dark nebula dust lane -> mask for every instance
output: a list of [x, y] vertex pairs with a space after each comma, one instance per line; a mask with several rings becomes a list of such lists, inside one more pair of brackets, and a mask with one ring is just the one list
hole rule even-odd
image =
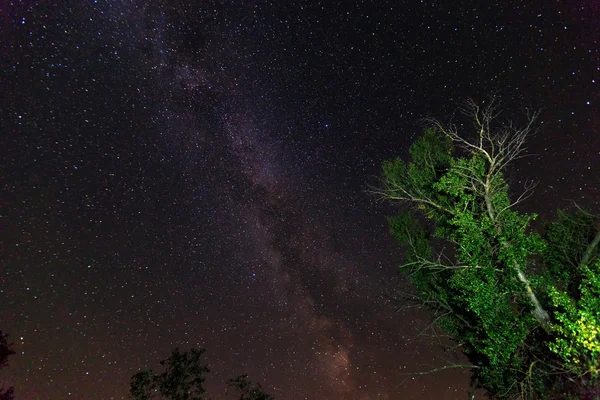
[[0, 200], [0, 329], [10, 335], [18, 352], [0, 378], [15, 386], [18, 399], [127, 399], [129, 377], [141, 368], [157, 366], [175, 348], [204, 347], [211, 371], [206, 383], [212, 397], [225, 399], [225, 379], [246, 373], [278, 399], [452, 399], [464, 396], [469, 376], [455, 371], [406, 381], [402, 373], [443, 365], [446, 355], [413, 337], [427, 318], [424, 312], [398, 312], [389, 295], [407, 283], [396, 273], [402, 256], [387, 232], [385, 218], [394, 208], [378, 202], [367, 190], [384, 159], [403, 154], [421, 129], [420, 119], [426, 116], [450, 117], [460, 100], [498, 93], [510, 115], [528, 107], [543, 108], [541, 134], [530, 147], [539, 156], [519, 163], [513, 180], [538, 179], [538, 191], [528, 207], [547, 216], [566, 197], [597, 208], [600, 191], [596, 170], [599, 155], [600, 11], [595, 2], [495, 2], [484, 6], [475, 1], [447, 7], [437, 3], [268, 1], [108, 0], [40, 2], [26, 0], [1, 3]]

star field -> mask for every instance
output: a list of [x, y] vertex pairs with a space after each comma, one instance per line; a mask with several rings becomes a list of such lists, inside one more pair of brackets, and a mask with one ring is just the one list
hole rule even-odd
[[502, 99], [508, 116], [541, 108], [540, 131], [529, 143], [532, 156], [518, 162], [512, 180], [517, 186], [529, 178], [539, 181], [535, 193], [523, 208], [551, 219], [554, 208], [575, 201], [597, 212], [600, 199], [600, 85], [600, 8], [596, 1], [535, 1], [461, 2], [287, 1], [92, 0], [64, 2], [4, 1], [0, 6], [2, 92], [0, 151], [0, 329], [11, 336], [17, 353], [0, 377], [15, 388], [18, 399], [127, 399], [129, 377], [142, 368], [155, 366], [175, 348], [206, 347], [209, 395], [222, 399], [227, 378], [246, 373], [277, 399], [452, 399], [465, 397], [469, 375], [455, 370], [406, 380], [402, 373], [444, 365], [447, 355], [415, 337], [416, 329], [429, 321], [425, 311], [399, 311], [389, 295], [406, 284], [396, 271], [402, 255], [388, 234], [385, 218], [395, 207], [380, 203], [366, 190], [385, 159], [403, 154], [422, 128], [422, 117], [450, 118], [460, 101], [470, 97], [479, 101], [494, 93]]

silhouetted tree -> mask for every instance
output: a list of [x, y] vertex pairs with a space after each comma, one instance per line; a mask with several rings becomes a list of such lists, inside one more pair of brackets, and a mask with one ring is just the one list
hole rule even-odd
[[[8, 357], [16, 353], [12, 350], [12, 343], [8, 343], [8, 335], [4, 334], [0, 330], [0, 370], [8, 366]], [[14, 400], [14, 388], [10, 386], [7, 390], [0, 386], [0, 400]]]
[[239, 400], [274, 400], [274, 398], [263, 391], [261, 386], [259, 383], [253, 384], [250, 380], [249, 382], [248, 376], [245, 374], [232, 379], [228, 380], [228, 385], [239, 390], [241, 392], [240, 395]]
[[202, 396], [205, 392], [203, 385], [205, 379], [203, 375], [210, 371], [208, 367], [200, 363], [200, 357], [206, 351], [203, 349], [191, 349], [190, 352], [180, 352], [177, 347], [167, 360], [160, 361], [160, 365], [167, 369], [161, 374], [153, 374], [152, 369], [147, 369], [139, 372], [131, 378], [130, 387], [130, 394], [136, 400], [147, 400], [160, 397], [172, 400], [204, 400]]
[[[204, 400], [203, 395], [205, 391], [203, 385], [205, 381], [204, 374], [211, 372], [206, 365], [201, 364], [200, 358], [206, 349], [192, 349], [188, 352], [181, 352], [176, 348], [168, 359], [160, 362], [161, 366], [165, 367], [165, 371], [161, 374], [154, 374], [152, 369], [141, 370], [130, 379], [130, 395], [135, 400], [165, 399], [174, 400]], [[261, 385], [250, 382], [247, 375], [242, 375], [227, 381], [229, 386], [239, 390], [240, 394], [239, 400], [275, 400], [271, 396], [263, 392]]]

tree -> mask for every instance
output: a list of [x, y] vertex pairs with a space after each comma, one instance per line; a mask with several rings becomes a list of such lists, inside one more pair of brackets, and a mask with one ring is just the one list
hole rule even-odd
[[[15, 354], [12, 348], [12, 343], [8, 343], [8, 335], [4, 334], [0, 329], [0, 370], [8, 366], [8, 357]], [[14, 388], [10, 386], [7, 390], [0, 386], [0, 400], [14, 400]]]
[[159, 395], [166, 399], [177, 400], [203, 400], [202, 396], [205, 392], [203, 385], [205, 380], [204, 374], [210, 372], [209, 368], [205, 365], [200, 364], [200, 358], [205, 351], [204, 349], [191, 349], [189, 353], [185, 352], [180, 352], [177, 347], [167, 360], [160, 361], [160, 365], [167, 368], [162, 374], [155, 375], [151, 369], [143, 370], [137, 373], [131, 378], [130, 387], [130, 393], [134, 400], [147, 400], [155, 398]]
[[540, 282], [546, 286], [549, 302], [553, 308], [556, 321], [553, 331], [554, 335], [549, 344], [550, 350], [559, 357], [564, 368], [572, 375], [581, 378], [588, 395], [600, 398], [600, 387], [598, 383], [600, 376], [600, 229], [595, 217], [581, 209], [569, 214], [559, 209], [558, 220], [550, 225], [547, 231], [548, 249], [543, 256], [548, 269], [547, 273], [540, 278]]
[[[130, 395], [135, 400], [147, 400], [159, 398], [174, 400], [203, 400], [202, 395], [206, 392], [203, 386], [205, 380], [204, 375], [211, 371], [206, 365], [201, 364], [200, 359], [205, 350], [192, 348], [189, 352], [181, 352], [177, 347], [167, 360], [160, 361], [160, 365], [166, 368], [162, 374], [154, 374], [151, 369], [141, 370], [132, 377], [130, 383]], [[228, 380], [227, 384], [240, 392], [239, 400], [275, 400], [271, 396], [263, 392], [261, 385], [252, 383], [245, 374]]]
[[[445, 125], [436, 120], [429, 120], [430, 125], [410, 148], [408, 162], [398, 158], [383, 162], [382, 186], [373, 190], [385, 199], [393, 200], [405, 206], [398, 214], [388, 219], [390, 231], [406, 250], [406, 262], [400, 268], [408, 274], [416, 289], [418, 299], [435, 313], [435, 324], [454, 340], [470, 360], [473, 386], [484, 388], [491, 397], [502, 399], [537, 396], [546, 398], [554, 391], [577, 387], [580, 392], [598, 384], [600, 315], [600, 259], [598, 249], [600, 230], [597, 219], [587, 213], [571, 215], [563, 212], [557, 222], [551, 225], [544, 236], [532, 231], [529, 224], [538, 216], [518, 212], [515, 207], [531, 195], [534, 186], [528, 182], [520, 195], [511, 196], [505, 175], [509, 166], [524, 155], [526, 139], [533, 133], [537, 114], [528, 115], [523, 127], [512, 123], [498, 124], [499, 104], [494, 98], [485, 107], [469, 101], [462, 110], [473, 122], [474, 133], [471, 137], [462, 135], [455, 125]], [[435, 253], [436, 243], [451, 251]], [[577, 243], [565, 248], [565, 237]]]
[[239, 400], [274, 400], [274, 398], [263, 391], [261, 386], [259, 383], [255, 384], [248, 380], [248, 376], [245, 374], [232, 379], [228, 380], [228, 385], [239, 390], [240, 394]]

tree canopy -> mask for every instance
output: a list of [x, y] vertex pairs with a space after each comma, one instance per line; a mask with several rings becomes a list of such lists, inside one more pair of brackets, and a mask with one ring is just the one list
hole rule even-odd
[[[211, 371], [207, 366], [201, 363], [201, 358], [206, 350], [192, 348], [187, 352], [183, 352], [176, 348], [168, 359], [164, 360], [159, 363], [164, 368], [164, 372], [155, 375], [152, 369], [144, 369], [133, 375], [130, 381], [130, 394], [132, 399], [137, 400], [163, 399], [168, 400], [210, 400], [203, 395], [207, 392], [203, 385], [205, 381], [205, 375]], [[274, 398], [264, 392], [260, 384], [251, 382], [245, 374], [227, 381], [228, 386], [236, 390], [239, 400], [274, 400]]]
[[484, 388], [491, 397], [499, 399], [528, 398], [548, 398], [557, 393], [571, 393], [574, 397], [600, 395], [599, 375], [600, 369], [600, 228], [599, 218], [579, 208], [570, 212], [559, 210], [557, 219], [542, 232], [535, 232], [531, 226], [537, 215], [518, 211], [518, 205], [532, 194], [533, 184], [527, 183], [521, 194], [515, 195], [506, 177], [507, 167], [526, 154], [525, 142], [535, 131], [536, 114], [529, 115], [522, 127], [510, 122], [499, 124], [499, 103], [492, 99], [485, 107], [469, 101], [463, 110], [473, 123], [470, 132], [433, 120], [411, 147], [407, 161], [399, 158], [383, 162], [382, 184], [375, 192], [402, 205], [398, 214], [388, 218], [390, 232], [405, 249], [405, 262], [401, 267], [415, 286], [418, 299], [434, 313], [436, 325], [454, 340], [471, 362], [472, 386]]
[[[12, 348], [12, 343], [8, 343], [8, 335], [4, 334], [0, 329], [0, 370], [8, 366], [8, 357], [15, 354], [14, 350]], [[0, 385], [0, 400], [14, 400], [14, 388], [12, 387], [5, 389]]]

